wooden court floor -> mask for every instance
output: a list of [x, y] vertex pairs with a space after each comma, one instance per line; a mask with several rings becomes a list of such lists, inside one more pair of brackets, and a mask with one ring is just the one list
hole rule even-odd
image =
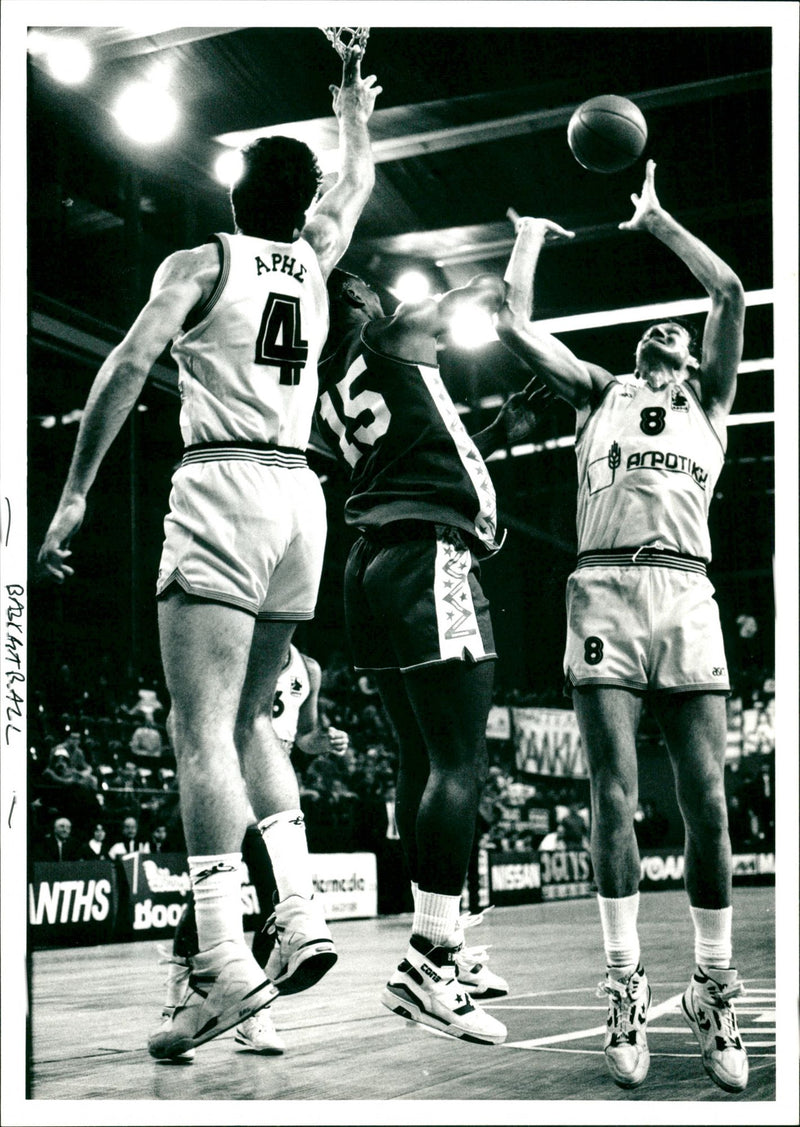
[[[704, 1076], [693, 1036], [679, 1014], [679, 1002], [692, 968], [692, 932], [683, 892], [643, 893], [640, 916], [643, 957], [654, 993], [648, 1030], [652, 1059], [648, 1081], [634, 1092], [619, 1090], [606, 1073], [602, 1053], [605, 1004], [594, 992], [603, 970], [596, 905], [593, 899], [494, 909], [467, 937], [469, 943], [491, 943], [490, 964], [510, 982], [510, 995], [485, 1005], [509, 1027], [508, 1041], [503, 1046], [478, 1047], [428, 1032], [387, 1012], [377, 999], [384, 980], [405, 950], [411, 917], [339, 922], [333, 926], [340, 958], [336, 966], [314, 989], [273, 1003], [272, 1016], [288, 1047], [283, 1057], [264, 1057], [235, 1049], [232, 1031], [199, 1048], [192, 1064], [153, 1062], [145, 1042], [160, 1013], [163, 973], [154, 942], [33, 953], [28, 1108], [40, 1116], [45, 1108], [36, 1101], [86, 1101], [74, 1123], [148, 1123], [145, 1101], [176, 1101], [174, 1109], [161, 1106], [159, 1124], [333, 1122], [334, 1118], [290, 1118], [290, 1111], [308, 1101], [338, 1102], [337, 1122], [452, 1122], [443, 1106], [425, 1121], [409, 1107], [401, 1112], [397, 1101], [460, 1101], [458, 1122], [567, 1122], [572, 1102], [590, 1101], [596, 1113], [577, 1122], [653, 1123], [782, 1122], [776, 1097], [775, 889], [736, 889], [734, 925], [736, 958], [748, 992], [736, 1007], [750, 1060], [750, 1082], [745, 1094], [727, 1095]], [[237, 1118], [213, 1119], [215, 1101], [286, 1101], [282, 1108], [240, 1108]], [[528, 1120], [525, 1113], [540, 1101], [567, 1103]], [[365, 1120], [340, 1102], [369, 1101], [373, 1112]], [[644, 1105], [640, 1110], [613, 1108], [619, 1102]], [[30, 1120], [47, 1123], [68, 1122], [60, 1117]], [[700, 1106], [694, 1121], [689, 1104]]]

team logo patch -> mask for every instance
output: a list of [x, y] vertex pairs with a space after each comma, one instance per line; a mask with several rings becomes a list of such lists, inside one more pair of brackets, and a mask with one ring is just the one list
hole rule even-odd
[[671, 410], [678, 411], [688, 412], [689, 408], [689, 402], [687, 397], [680, 387], [674, 386], [671, 391]]

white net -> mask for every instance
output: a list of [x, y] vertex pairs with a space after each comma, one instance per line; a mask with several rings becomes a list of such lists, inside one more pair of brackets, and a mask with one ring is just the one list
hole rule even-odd
[[344, 59], [347, 49], [355, 45], [360, 46], [363, 54], [370, 31], [370, 27], [320, 27], [341, 58]]

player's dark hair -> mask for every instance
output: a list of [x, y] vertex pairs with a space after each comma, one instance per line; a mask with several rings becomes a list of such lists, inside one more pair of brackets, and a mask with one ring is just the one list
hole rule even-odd
[[697, 330], [691, 321], [682, 317], [663, 317], [651, 321], [643, 328], [640, 339], [655, 325], [674, 324], [679, 326], [687, 332], [689, 340], [688, 347], [689, 352], [696, 360], [700, 361], [701, 357], [700, 350], [700, 344]]
[[348, 272], [339, 268], [334, 268], [330, 274], [327, 283], [328, 294], [331, 305], [340, 301], [347, 300], [346, 295], [346, 286], [352, 281], [358, 282], [362, 281], [358, 276]]
[[259, 139], [242, 150], [244, 169], [241, 177], [231, 189], [230, 198], [237, 229], [247, 235], [290, 241], [295, 229], [302, 228], [307, 211], [318, 191], [322, 176], [316, 156], [303, 142], [288, 137], [269, 137]]

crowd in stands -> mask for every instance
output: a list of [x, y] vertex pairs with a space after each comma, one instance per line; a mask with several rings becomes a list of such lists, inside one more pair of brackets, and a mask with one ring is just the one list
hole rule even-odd
[[[185, 852], [178, 805], [176, 765], [165, 727], [168, 696], [163, 685], [140, 677], [114, 692], [112, 678], [101, 669], [93, 686], [76, 685], [69, 667], [61, 666], [51, 685], [37, 692], [29, 719], [29, 791], [31, 856], [35, 860], [115, 857], [132, 850]], [[401, 855], [394, 817], [394, 790], [397, 761], [396, 741], [371, 678], [354, 674], [344, 654], [336, 654], [324, 666], [320, 698], [321, 720], [347, 732], [351, 743], [345, 755], [294, 756], [311, 852], [371, 851], [399, 866]], [[519, 775], [511, 741], [489, 740], [490, 768], [481, 803], [476, 841], [484, 848], [508, 851], [587, 848], [589, 832], [588, 779]], [[739, 714], [747, 716], [740, 754], [730, 757], [727, 772], [730, 823], [736, 847], [774, 849], [774, 732], [772, 725], [774, 688], [767, 674], [745, 702], [735, 694], [729, 704], [732, 729]], [[646, 800], [637, 813], [637, 832], [642, 848], [682, 844], [680, 825], [671, 825], [655, 800]], [[507, 692], [497, 703], [517, 707], [565, 707], [559, 690], [535, 693]], [[659, 738], [644, 725], [643, 740]]]

